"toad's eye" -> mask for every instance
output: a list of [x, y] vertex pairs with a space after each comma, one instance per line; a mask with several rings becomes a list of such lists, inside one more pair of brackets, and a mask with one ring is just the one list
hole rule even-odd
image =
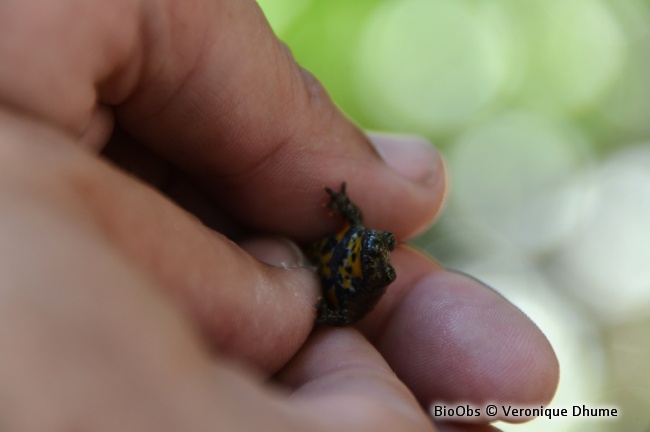
[[370, 230], [366, 230], [366, 237], [365, 252], [367, 256], [375, 258], [385, 256], [387, 251], [392, 251], [396, 245], [395, 237], [389, 232], [377, 232]]
[[393, 282], [396, 278], [396, 273], [394, 269], [391, 265], [388, 265], [385, 270], [384, 280], [386, 284], [389, 284]]
[[392, 233], [388, 232], [383, 232], [384, 237], [386, 242], [386, 245], [389, 251], [393, 251], [394, 250], [396, 246], [396, 242], [395, 238]]
[[367, 255], [372, 258], [375, 258], [380, 256], [382, 251], [380, 246], [377, 242], [373, 242], [372, 244], [367, 247], [366, 252]]

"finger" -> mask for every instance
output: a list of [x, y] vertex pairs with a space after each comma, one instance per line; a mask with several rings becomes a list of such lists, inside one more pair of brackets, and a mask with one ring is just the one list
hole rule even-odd
[[435, 401], [468, 402], [479, 405], [489, 401], [525, 404], [547, 403], [553, 397], [558, 381], [558, 364], [552, 348], [542, 333], [525, 315], [497, 293], [476, 280], [461, 274], [445, 270], [420, 253], [402, 246], [393, 255], [393, 261], [400, 276], [390, 288], [376, 309], [360, 326], [374, 342], [391, 367], [426, 407]]
[[[315, 316], [314, 306], [319, 288], [315, 275], [309, 269], [297, 267], [297, 257], [285, 268], [269, 266], [255, 259], [228, 239], [209, 229], [155, 191], [77, 147], [68, 138], [34, 122], [0, 112], [0, 140], [3, 144], [0, 160], [0, 183], [13, 192], [13, 200], [29, 199], [41, 200], [47, 208], [43, 213], [59, 212], [81, 227], [92, 226], [103, 236], [103, 240], [108, 243], [191, 312], [199, 328], [221, 352], [267, 371], [275, 370], [293, 355], [312, 329]], [[0, 207], [12, 207], [12, 201], [8, 201]]]
[[[3, 154], [0, 175], [0, 284], [0, 397], [1, 404], [0, 430], [38, 431], [105, 430], [165, 430], [172, 419], [189, 387], [195, 385], [207, 353], [186, 317], [155, 289], [151, 279], [130, 262], [108, 242], [104, 233], [86, 219], [70, 217], [83, 209], [54, 205], [48, 198], [54, 198], [29, 180], [18, 182], [7, 162], [7, 136], [0, 130]], [[47, 146], [53, 135], [41, 134]]]
[[212, 197], [210, 197], [200, 185], [183, 171], [161, 157], [119, 128], [117, 128], [100, 154], [122, 169], [160, 191], [183, 208], [198, 218], [207, 226], [236, 241], [246, 237], [251, 233], [224, 212]]
[[[209, 0], [142, 2], [126, 1], [105, 2], [32, 0], [3, 2], [0, 6], [0, 58], [0, 100], [8, 106], [55, 125], [78, 139], [90, 128], [97, 103], [116, 107], [117, 119], [131, 134], [202, 182], [233, 216], [258, 229], [281, 232], [301, 240], [313, 239], [334, 229], [319, 207], [323, 201], [322, 184], [335, 187], [346, 179], [352, 195], [367, 214], [367, 222], [379, 229], [391, 229], [399, 239], [409, 237], [431, 222], [442, 203], [445, 188], [442, 162], [431, 146], [418, 140], [396, 140], [392, 145], [401, 149], [387, 152], [385, 143], [375, 146], [336, 109], [315, 79], [298, 67], [285, 47], [276, 39], [254, 0]], [[388, 164], [378, 155], [386, 155]]]
[[[183, 83], [183, 88], [169, 88], [163, 93], [157, 83], [168, 83], [169, 79], [146, 80], [137, 94], [119, 107], [119, 117], [132, 133], [200, 179], [235, 217], [258, 229], [280, 231], [301, 240], [317, 237], [333, 228], [319, 208], [325, 197], [321, 191], [324, 184], [336, 187], [344, 180], [348, 182], [352, 196], [366, 212], [368, 223], [380, 229], [391, 229], [399, 239], [411, 236], [430, 223], [441, 206], [444, 193], [444, 172], [441, 161], [431, 145], [420, 140], [384, 140], [375, 147], [333, 105], [319, 83], [297, 66], [283, 45], [277, 41], [254, 1], [222, 0], [199, 19], [198, 27], [204, 31], [203, 51], [196, 53], [191, 74]], [[187, 50], [186, 38], [181, 34], [169, 36], [178, 42], [172, 48]], [[155, 71], [161, 75], [177, 76], [177, 65], [169, 62], [169, 68]], [[392, 161], [401, 155], [401, 163], [385, 163], [378, 154], [377, 148]], [[160, 56], [175, 57], [178, 53], [161, 52]], [[162, 51], [171, 47], [155, 46]], [[204, 19], [211, 19], [211, 25], [205, 24]], [[400, 149], [385, 150], [391, 145]]]
[[[0, 181], [1, 206], [0, 245], [3, 258], [0, 262], [0, 397], [2, 403], [1, 430], [39, 431], [102, 430], [219, 430], [316, 431], [347, 430], [338, 426], [356, 425], [350, 430], [364, 430], [363, 423], [375, 424], [389, 413], [385, 409], [373, 418], [360, 418], [359, 413], [377, 411], [378, 404], [348, 397], [354, 404], [343, 409], [333, 400], [328, 404], [350, 417], [329, 417], [313, 403], [309, 404], [310, 412], [278, 391], [261, 388], [260, 379], [230, 364], [221, 357], [211, 358], [187, 319], [155, 289], [155, 284], [116, 251], [97, 227], [71, 218], [70, 209], [52, 207], [42, 196], [20, 193]], [[397, 418], [390, 423], [409, 426], [416, 422], [394, 407], [389, 407]], [[386, 399], [393, 391], [387, 384], [383, 386]], [[411, 395], [410, 412], [419, 409]], [[423, 429], [390, 429], [385, 426], [373, 430], [382, 431]], [[391, 401], [401, 401], [396, 393]]]
[[353, 329], [346, 329], [321, 329], [315, 332], [298, 354], [276, 377], [279, 382], [293, 389], [292, 399], [303, 412], [312, 417], [315, 426], [329, 431], [325, 425], [337, 425], [336, 430], [360, 430], [393, 431], [398, 430], [421, 431], [434, 431], [431, 420], [420, 407], [414, 397], [393, 373], [377, 351], [370, 345], [366, 339]]

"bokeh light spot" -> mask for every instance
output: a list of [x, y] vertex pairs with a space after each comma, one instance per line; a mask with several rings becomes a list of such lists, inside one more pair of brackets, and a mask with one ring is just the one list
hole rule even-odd
[[558, 270], [571, 282], [568, 287], [580, 295], [606, 320], [630, 319], [634, 314], [646, 315], [650, 305], [650, 201], [650, 144], [622, 151], [596, 170], [585, 193], [588, 198], [584, 200], [583, 219], [580, 232], [567, 247], [565, 253], [558, 258]]
[[626, 39], [618, 21], [606, 3], [600, 0], [539, 0], [534, 10], [538, 11], [535, 29], [529, 32], [533, 42], [529, 51], [531, 61], [527, 62], [530, 76], [525, 92], [535, 105], [558, 111], [577, 111], [593, 107], [620, 74], [626, 58]]
[[498, 33], [489, 26], [490, 20], [497, 16], [489, 7], [478, 7], [475, 2], [456, 0], [405, 0], [387, 2], [377, 9], [369, 21], [360, 45], [357, 79], [358, 91], [366, 95], [367, 109], [376, 121], [396, 129], [407, 129], [428, 135], [455, 128], [467, 121], [496, 96], [505, 78], [508, 35], [502, 25]]
[[455, 145], [449, 157], [453, 192], [450, 203], [450, 210], [454, 211], [454, 216], [481, 225], [485, 230], [515, 243], [532, 253], [545, 249], [560, 241], [576, 225], [576, 206], [571, 189], [566, 187], [567, 182], [579, 167], [585, 156], [586, 143], [583, 137], [571, 127], [523, 112], [511, 112], [490, 120], [462, 135]]

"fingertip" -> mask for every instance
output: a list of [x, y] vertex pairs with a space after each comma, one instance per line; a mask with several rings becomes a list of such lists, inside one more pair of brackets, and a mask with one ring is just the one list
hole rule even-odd
[[[391, 228], [399, 239], [405, 240], [415, 237], [430, 227], [440, 213], [446, 201], [447, 191], [447, 173], [444, 160], [434, 145], [423, 137], [417, 135], [370, 132], [367, 136], [370, 142], [384, 163], [390, 174], [395, 174], [401, 181], [395, 181], [392, 175], [382, 172], [378, 175], [386, 175], [388, 182], [394, 182], [400, 189], [396, 194], [394, 200], [395, 208], [405, 210], [399, 213], [400, 219], [396, 222], [391, 223]], [[408, 197], [417, 205], [415, 213], [407, 207], [399, 207], [404, 197]], [[408, 220], [411, 218], [419, 220]]]
[[257, 237], [238, 242], [239, 246], [255, 258], [265, 263], [273, 266], [287, 269], [301, 267], [306, 267], [310, 265], [302, 250], [296, 243], [285, 237]]
[[413, 135], [403, 135], [373, 132], [367, 134], [370, 142], [387, 165], [397, 173], [407, 179], [414, 182], [424, 184], [429, 184], [434, 181], [436, 172], [440, 164], [440, 156], [438, 152], [432, 144], [421, 136]]
[[550, 344], [538, 328], [521, 312], [492, 290], [475, 280], [460, 274], [446, 271], [437, 271], [415, 282], [386, 325], [386, 331], [378, 343], [391, 365], [422, 403], [427, 404], [434, 400], [481, 402], [490, 401], [525, 404], [546, 403], [552, 399], [558, 383], [559, 371], [557, 359]]
[[89, 148], [93, 152], [100, 152], [101, 150], [106, 144], [113, 130], [114, 124], [114, 117], [112, 111], [104, 105], [98, 104], [93, 108], [88, 125], [79, 140], [79, 144], [83, 147]]
[[[319, 176], [320, 182], [333, 186], [346, 182], [348, 194], [352, 202], [360, 208], [366, 225], [370, 228], [389, 231], [400, 241], [405, 241], [418, 235], [430, 227], [441, 212], [446, 200], [447, 186], [447, 175], [444, 160], [431, 142], [419, 136], [371, 133], [367, 135], [362, 134], [347, 143], [344, 149], [322, 153], [320, 160], [311, 160], [306, 163], [313, 166], [312, 174], [320, 172]], [[320, 228], [328, 228], [331, 224], [323, 223]]]

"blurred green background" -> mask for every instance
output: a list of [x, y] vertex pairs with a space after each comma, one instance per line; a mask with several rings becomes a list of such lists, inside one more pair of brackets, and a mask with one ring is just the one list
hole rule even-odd
[[623, 412], [617, 421], [540, 419], [518, 426], [499, 424], [506, 431], [650, 431], [650, 112], [650, 1], [634, 0], [258, 0], [279, 37], [289, 45], [298, 61], [321, 80], [337, 104], [364, 129], [423, 134], [441, 149], [448, 163], [452, 190], [445, 213], [433, 229], [416, 242], [446, 265], [473, 274], [497, 289], [532, 318], [550, 339], [560, 359], [562, 378], [554, 404], [565, 408], [577, 404], [616, 406]]

